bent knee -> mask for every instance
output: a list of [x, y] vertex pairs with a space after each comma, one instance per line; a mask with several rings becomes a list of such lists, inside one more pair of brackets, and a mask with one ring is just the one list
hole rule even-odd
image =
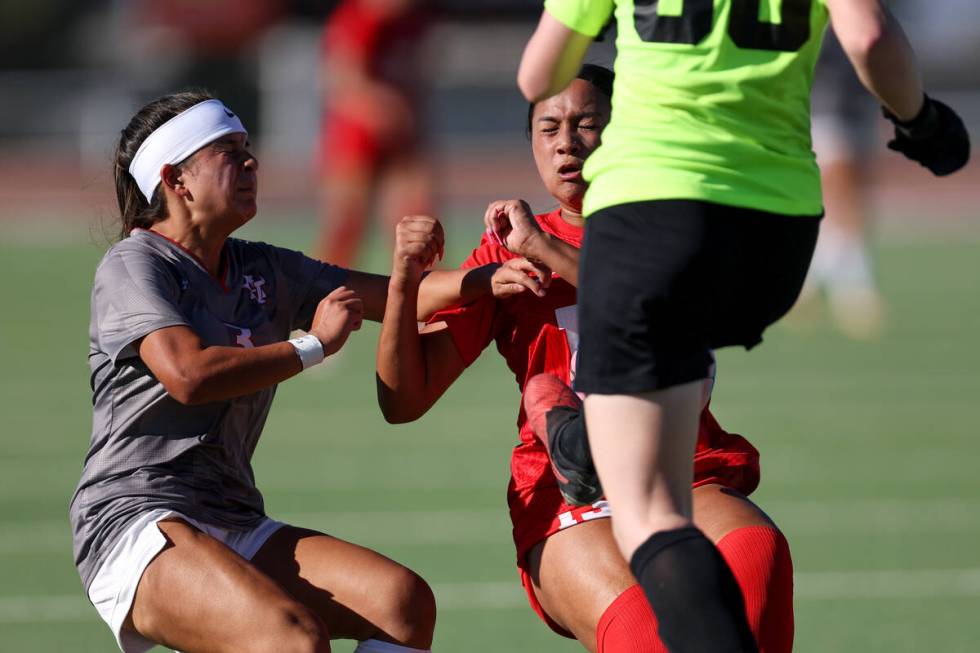
[[762, 651], [766, 653], [787, 653], [792, 650], [794, 634], [793, 585], [793, 566], [789, 545], [781, 531], [773, 526], [750, 526], [733, 530], [718, 543], [718, 549], [730, 567], [742, 591], [749, 623]]
[[278, 653], [330, 653], [329, 633], [323, 621], [310, 609], [298, 602], [286, 602], [273, 608], [273, 616], [261, 631], [261, 636], [256, 638], [247, 645], [244, 650], [257, 653], [268, 653], [274, 651]]
[[392, 574], [385, 588], [384, 609], [383, 622], [378, 624], [385, 634], [401, 644], [416, 648], [427, 648], [431, 647], [436, 618], [436, 604], [434, 594], [428, 583], [417, 574], [406, 568], [400, 568], [398, 573]]
[[743, 587], [743, 591], [748, 587], [755, 586], [766, 595], [778, 590], [792, 592], [793, 563], [789, 544], [783, 533], [774, 526], [747, 526], [730, 531], [717, 544], [718, 549]]

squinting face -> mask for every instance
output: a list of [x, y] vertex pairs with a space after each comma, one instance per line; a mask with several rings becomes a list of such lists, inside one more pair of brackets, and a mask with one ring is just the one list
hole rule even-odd
[[533, 156], [540, 176], [550, 194], [565, 208], [580, 211], [587, 184], [582, 177], [582, 167], [586, 158], [599, 144], [602, 130], [608, 122], [611, 110], [609, 99], [591, 83], [581, 79], [575, 79], [564, 91], [535, 105], [531, 120]]
[[222, 137], [195, 153], [184, 168], [182, 175], [185, 186], [190, 190], [194, 208], [199, 214], [225, 218], [243, 224], [256, 214], [257, 176], [258, 162], [248, 149], [249, 145], [245, 134], [238, 133]]

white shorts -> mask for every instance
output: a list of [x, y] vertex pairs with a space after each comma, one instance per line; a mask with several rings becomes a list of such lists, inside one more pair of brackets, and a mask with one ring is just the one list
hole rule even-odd
[[218, 540], [247, 560], [251, 560], [268, 538], [285, 524], [266, 517], [255, 528], [242, 531], [226, 529], [200, 522], [176, 512], [164, 509], [156, 509], [141, 515], [123, 534], [97, 572], [89, 588], [88, 597], [111, 629], [121, 650], [125, 653], [144, 653], [158, 644], [122, 627], [131, 609], [139, 581], [148, 565], [168, 542], [156, 523], [169, 517], [178, 517]]

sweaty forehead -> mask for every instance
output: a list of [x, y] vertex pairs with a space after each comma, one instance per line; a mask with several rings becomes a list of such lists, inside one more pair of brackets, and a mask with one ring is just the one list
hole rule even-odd
[[544, 119], [559, 119], [587, 114], [598, 114], [602, 116], [607, 116], [609, 112], [609, 100], [594, 86], [585, 80], [575, 79], [565, 90], [558, 94], [540, 102], [535, 105], [534, 114], [535, 120]]

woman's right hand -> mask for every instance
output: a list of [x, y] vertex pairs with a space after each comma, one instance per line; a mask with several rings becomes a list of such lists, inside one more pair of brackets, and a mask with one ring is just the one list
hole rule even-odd
[[342, 286], [335, 289], [320, 301], [315, 313], [309, 333], [315, 335], [321, 342], [325, 356], [332, 355], [341, 349], [351, 332], [360, 329], [362, 323], [364, 310], [362, 299], [352, 290]]
[[532, 250], [536, 240], [540, 238], [543, 232], [535, 219], [529, 205], [522, 199], [493, 201], [489, 204], [485, 214], [485, 224], [491, 237], [496, 239], [498, 243], [510, 251], [521, 256], [532, 256]]
[[491, 278], [491, 290], [495, 299], [504, 299], [523, 292], [529, 290], [539, 297], [545, 296], [546, 290], [550, 284], [552, 274], [551, 270], [542, 264], [522, 258], [507, 260], [495, 271]]

